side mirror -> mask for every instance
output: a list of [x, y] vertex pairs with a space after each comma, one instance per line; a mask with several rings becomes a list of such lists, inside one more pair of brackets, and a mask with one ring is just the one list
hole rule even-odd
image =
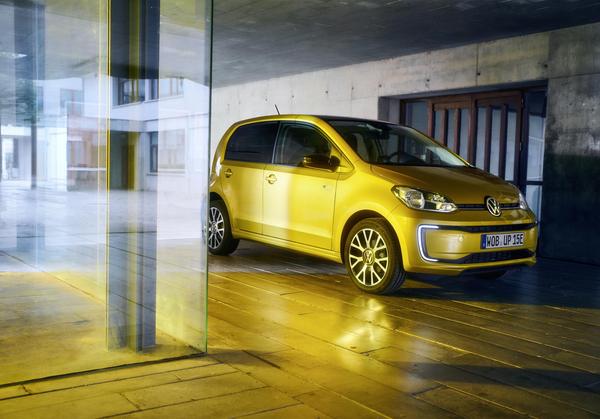
[[319, 154], [313, 154], [304, 157], [302, 163], [303, 168], [304, 167], [325, 170], [331, 171], [335, 171], [340, 164], [340, 160], [335, 156], [331, 156], [331, 157]]

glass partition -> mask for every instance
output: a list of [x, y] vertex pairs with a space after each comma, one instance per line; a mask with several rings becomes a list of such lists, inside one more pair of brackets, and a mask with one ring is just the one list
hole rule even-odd
[[207, 263], [203, 231], [208, 178], [209, 131], [211, 0], [58, 0], [12, 1], [0, 3], [0, 160], [0, 384], [131, 363], [196, 354], [206, 351], [206, 297]]

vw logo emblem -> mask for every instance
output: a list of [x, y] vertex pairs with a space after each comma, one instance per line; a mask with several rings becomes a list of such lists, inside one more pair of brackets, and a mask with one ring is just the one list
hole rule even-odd
[[496, 217], [500, 217], [501, 213], [500, 205], [496, 199], [492, 197], [486, 197], [485, 199], [485, 203], [486, 207], [490, 214]]

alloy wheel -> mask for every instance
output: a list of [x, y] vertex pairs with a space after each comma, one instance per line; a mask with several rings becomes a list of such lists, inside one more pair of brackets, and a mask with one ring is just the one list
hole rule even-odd
[[388, 269], [389, 261], [388, 247], [382, 235], [375, 230], [370, 228], [363, 228], [356, 233], [352, 239], [350, 245], [349, 258], [350, 270], [358, 282], [367, 287], [375, 286], [381, 282], [384, 278]]
[[225, 231], [224, 219], [223, 215], [219, 209], [215, 207], [211, 207], [209, 212], [208, 227], [208, 246], [213, 249], [216, 249], [220, 245], [223, 240]]

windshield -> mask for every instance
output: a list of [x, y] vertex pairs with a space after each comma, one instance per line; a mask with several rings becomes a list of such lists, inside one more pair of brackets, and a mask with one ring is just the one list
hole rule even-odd
[[365, 161], [372, 164], [387, 165], [462, 167], [467, 166], [464, 162], [445, 148], [427, 136], [411, 128], [381, 122], [357, 120], [326, 120], [330, 125], [344, 138], [350, 147]]

